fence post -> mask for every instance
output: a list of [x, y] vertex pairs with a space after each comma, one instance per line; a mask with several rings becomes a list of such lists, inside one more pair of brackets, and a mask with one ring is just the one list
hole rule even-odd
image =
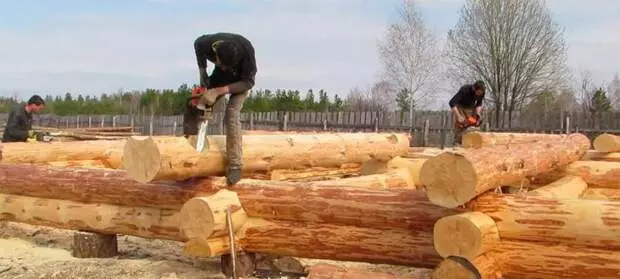
[[288, 129], [288, 113], [286, 110], [283, 114], [281, 121], [281, 131], [287, 131]]
[[76, 128], [79, 128], [80, 126], [80, 115], [77, 115], [76, 118]]
[[255, 113], [251, 112], [249, 114], [249, 128], [250, 130], [254, 130], [254, 114]]
[[149, 135], [152, 136], [153, 136], [153, 120], [154, 116], [152, 115], [151, 115], [149, 123]]
[[115, 129], [116, 125], [116, 120], [117, 116], [115, 114], [112, 118], [112, 127], [114, 127]]
[[429, 138], [430, 122], [427, 118], [424, 122], [423, 142], [423, 147], [427, 147], [429, 144]]
[[130, 118], [130, 123], [131, 131], [134, 132], [134, 115], [132, 114]]
[[174, 121], [173, 124], [172, 135], [175, 136], [176, 136], [177, 125], [177, 121]]
[[93, 116], [89, 115], [88, 122], [88, 128], [92, 128], [92, 117]]
[[104, 127], [105, 115], [102, 115], [101, 118], [101, 128], [103, 128]]
[[566, 134], [570, 134], [570, 116], [567, 115], [565, 119], [565, 130]]
[[446, 135], [447, 122], [447, 118], [445, 113], [442, 113], [441, 122], [440, 139], [440, 145], [441, 149], [444, 149], [445, 147]]
[[327, 119], [323, 119], [323, 131], [327, 131]]
[[379, 131], [379, 112], [377, 111], [375, 111], [374, 116], [373, 123], [374, 121], [374, 129], [375, 133], [378, 133]]
[[69, 126], [69, 118], [70, 117], [66, 118], [66, 127], [68, 130]]

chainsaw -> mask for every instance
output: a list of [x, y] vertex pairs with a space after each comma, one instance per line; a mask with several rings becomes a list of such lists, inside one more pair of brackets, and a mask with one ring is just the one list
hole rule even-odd
[[475, 129], [479, 127], [480, 126], [482, 121], [481, 120], [479, 115], [468, 115], [463, 122], [457, 124], [459, 128], [469, 130], [471, 127], [471, 129]]
[[208, 123], [213, 117], [213, 107], [206, 107], [198, 101], [204, 92], [204, 88], [200, 87], [197, 87], [192, 90], [192, 102], [198, 109], [203, 111], [203, 113], [200, 117], [200, 122], [199, 129], [196, 140], [196, 143], [194, 147], [198, 152], [202, 152], [207, 147], [208, 149], [207, 133], [208, 135]]
[[32, 137], [27, 139], [27, 141], [32, 142], [36, 141], [37, 142], [50, 142], [52, 141], [54, 137], [48, 132], [34, 132]]

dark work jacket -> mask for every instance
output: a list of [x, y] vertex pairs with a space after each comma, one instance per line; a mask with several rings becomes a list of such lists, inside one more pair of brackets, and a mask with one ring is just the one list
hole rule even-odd
[[465, 85], [461, 87], [457, 93], [453, 96], [449, 103], [450, 108], [457, 106], [463, 108], [474, 108], [482, 105], [485, 95], [480, 96], [476, 96], [475, 91], [473, 88], [473, 85], [469, 84], [470, 85]]
[[233, 67], [232, 71], [225, 71], [216, 65], [208, 81], [207, 88], [213, 88], [228, 85], [231, 94], [242, 93], [251, 89], [255, 83], [255, 78], [257, 71], [257, 67], [255, 57], [255, 52], [251, 42], [241, 35], [229, 33], [215, 33], [201, 36], [195, 40], [194, 45], [198, 66], [200, 68], [207, 68], [207, 60], [215, 64], [217, 59], [212, 47], [215, 42], [221, 40], [233, 41], [238, 45], [241, 58], [239, 63]]
[[16, 105], [11, 109], [3, 135], [2, 142], [26, 142], [28, 137], [28, 131], [32, 129], [32, 113], [27, 112], [24, 105]]

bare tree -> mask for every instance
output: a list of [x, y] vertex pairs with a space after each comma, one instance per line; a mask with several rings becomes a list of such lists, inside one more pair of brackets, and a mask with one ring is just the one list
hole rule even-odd
[[383, 73], [386, 81], [390, 82], [398, 91], [405, 90], [410, 93], [410, 120], [413, 119], [414, 106], [421, 107], [432, 95], [432, 89], [427, 87], [436, 75], [439, 57], [438, 43], [432, 32], [426, 27], [412, 0], [406, 2], [399, 8], [399, 18], [397, 23], [389, 25], [382, 41], [377, 45], [383, 67]]
[[616, 110], [620, 110], [620, 76], [617, 74], [615, 74], [614, 77], [608, 86], [608, 90], [607, 91], [612, 102], [613, 108]]
[[363, 111], [388, 111], [395, 107], [395, 99], [396, 93], [391, 84], [385, 81], [377, 82], [368, 90], [364, 90], [357, 87], [352, 89], [345, 100], [345, 106], [348, 110]]
[[[481, 79], [486, 82], [488, 89], [488, 99], [495, 108], [495, 126], [510, 126], [514, 110], [520, 109], [525, 102], [534, 94], [548, 89], [549, 85], [561, 80], [566, 73], [566, 48], [563, 36], [563, 30], [555, 24], [543, 0], [467, 0], [461, 10], [460, 18], [456, 26], [449, 31], [447, 51], [451, 78], [463, 83]], [[508, 125], [504, 122], [508, 116]]]

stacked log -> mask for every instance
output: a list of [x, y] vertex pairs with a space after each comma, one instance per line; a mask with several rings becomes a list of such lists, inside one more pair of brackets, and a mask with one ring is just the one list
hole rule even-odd
[[472, 131], [463, 135], [462, 140], [462, 144], [464, 148], [479, 148], [497, 145], [508, 145], [528, 143], [534, 143], [543, 140], [560, 140], [566, 137], [566, 135], [556, 134], [546, 134], [524, 133], [504, 133]]
[[424, 164], [420, 172], [420, 180], [425, 186], [430, 201], [438, 205], [452, 208], [462, 205], [487, 191], [506, 185], [516, 185], [522, 181], [567, 165], [580, 159], [590, 147], [590, 140], [582, 134], [571, 134], [560, 140], [556, 139], [541, 140], [534, 144], [520, 144], [501, 146], [492, 146], [475, 149], [467, 149], [462, 152], [448, 152], [429, 159]]
[[394, 279], [405, 278], [386, 273], [378, 272], [374, 272], [356, 268], [347, 268], [326, 264], [318, 264], [310, 267], [309, 270], [308, 279], [357, 279], [361, 278], [384, 279]]
[[596, 137], [594, 141], [593, 142], [593, 146], [597, 151], [602, 152], [610, 153], [611, 152], [620, 152], [620, 137], [616, 135], [605, 133]]
[[[248, 135], [243, 137], [243, 170], [247, 172], [267, 172], [274, 169], [305, 169], [313, 167], [339, 167], [348, 163], [361, 163], [371, 159], [387, 161], [394, 157], [406, 154], [409, 147], [407, 134], [372, 134], [333, 134], [309, 135], [304, 134], [290, 135]], [[150, 137], [133, 137], [128, 139], [123, 151], [122, 166], [134, 180], [145, 182], [163, 180], [180, 180], [203, 176], [223, 176], [226, 170], [225, 151], [225, 136], [212, 136], [207, 139], [209, 148], [201, 153], [196, 152], [188, 143], [186, 139], [173, 137], [163, 141], [157, 141]]]

